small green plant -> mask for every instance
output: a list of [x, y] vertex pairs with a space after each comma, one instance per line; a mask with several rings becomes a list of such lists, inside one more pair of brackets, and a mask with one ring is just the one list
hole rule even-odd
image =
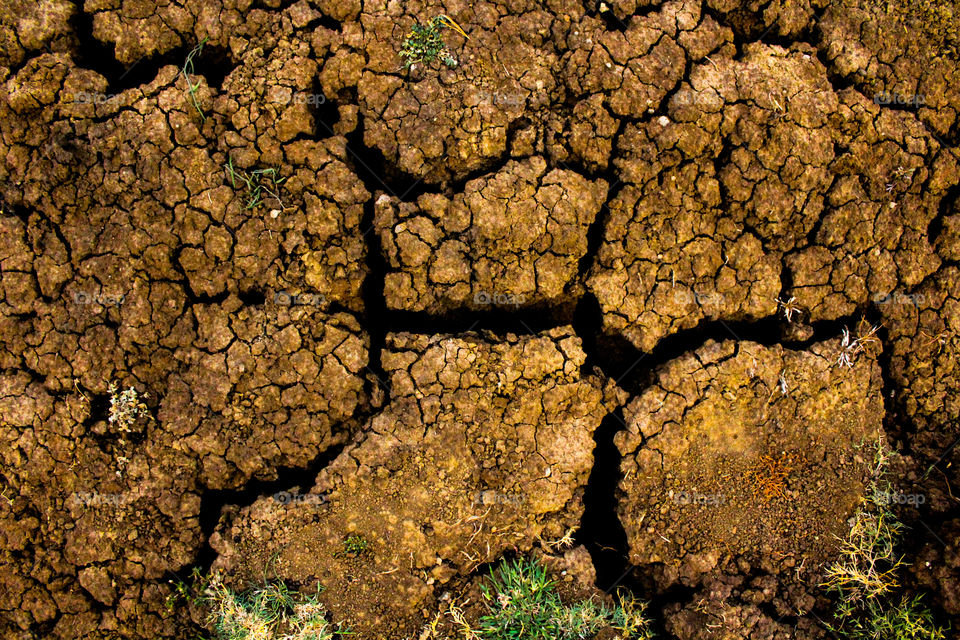
[[465, 38], [470, 39], [462, 28], [452, 19], [445, 15], [441, 14], [428, 21], [427, 25], [415, 24], [401, 46], [400, 56], [406, 58], [404, 65], [405, 70], [418, 62], [428, 64], [439, 58], [447, 67], [456, 67], [458, 63], [456, 59], [447, 47], [442, 36], [442, 28], [450, 28], [458, 32]]
[[348, 633], [327, 622], [326, 612], [316, 595], [306, 596], [291, 588], [282, 581], [268, 581], [256, 587], [240, 592], [235, 591], [223, 584], [218, 575], [209, 582], [204, 594], [205, 603], [210, 607], [210, 624], [218, 640], [332, 640]]
[[843, 607], [851, 607], [857, 602], [887, 594], [897, 587], [897, 572], [902, 562], [895, 552], [903, 527], [882, 496], [889, 495], [894, 491], [888, 476], [889, 461], [892, 454], [883, 442], [878, 442], [874, 449], [871, 475], [866, 496], [851, 519], [851, 527], [846, 539], [841, 541], [839, 560], [827, 567], [823, 585], [843, 598]]
[[342, 550], [336, 553], [334, 557], [340, 557], [344, 556], [351, 557], [356, 557], [365, 553], [369, 550], [370, 544], [363, 536], [356, 534], [351, 534], [344, 539], [342, 543]]
[[172, 587], [172, 591], [167, 598], [166, 603], [167, 608], [172, 610], [181, 602], [185, 602], [191, 605], [201, 605], [204, 599], [203, 593], [209, 585], [211, 580], [208, 576], [204, 576], [199, 567], [193, 567], [192, 571], [187, 579], [176, 578], [169, 581]]
[[909, 598], [904, 596], [897, 605], [885, 606], [877, 599], [868, 599], [865, 603], [865, 609], [862, 616], [850, 618], [839, 630], [843, 638], [854, 640], [941, 640], [945, 638], [944, 631], [936, 626], [929, 610], [922, 605], [920, 596]]
[[187, 85], [187, 92], [196, 110], [200, 116], [202, 121], [206, 121], [206, 117], [201, 107], [196, 94], [200, 86], [199, 81], [194, 84], [190, 77], [194, 74], [194, 60], [201, 52], [208, 38], [205, 37], [188, 53], [180, 72]]
[[286, 208], [279, 195], [279, 189], [286, 178], [278, 178], [278, 170], [274, 168], [262, 169], [247, 171], [235, 168], [232, 161], [232, 157], [228, 156], [228, 162], [224, 166], [227, 177], [230, 181], [232, 187], [236, 190], [238, 182], [245, 188], [247, 200], [245, 209], [252, 209], [263, 203], [264, 194], [276, 200], [281, 211]]
[[838, 603], [830, 630], [843, 638], [854, 640], [939, 640], [944, 638], [943, 631], [934, 625], [930, 612], [922, 606], [919, 596], [909, 599], [904, 596], [896, 606], [888, 603], [889, 596], [899, 586], [897, 573], [904, 561], [896, 552], [904, 527], [889, 506], [894, 489], [889, 477], [889, 466], [893, 453], [881, 439], [874, 447], [870, 479], [866, 495], [852, 517], [850, 531], [846, 539], [841, 540], [840, 557], [826, 569], [825, 580], [821, 585], [837, 596]]
[[544, 567], [536, 560], [503, 561], [493, 572], [488, 583], [482, 586], [482, 593], [488, 613], [481, 617], [476, 630], [468, 628], [463, 633], [469, 637], [503, 640], [570, 640], [592, 637], [604, 628], [610, 628], [629, 638], [647, 639], [653, 637], [645, 611], [646, 604], [631, 598], [621, 600], [617, 605], [612, 607], [591, 599], [570, 605], [563, 603]]

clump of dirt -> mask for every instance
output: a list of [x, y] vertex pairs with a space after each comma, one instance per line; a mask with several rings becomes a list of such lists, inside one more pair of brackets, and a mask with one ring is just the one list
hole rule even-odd
[[653, 385], [624, 408], [627, 428], [614, 439], [623, 456], [619, 514], [629, 541], [631, 562], [640, 566], [656, 564], [661, 585], [695, 584], [705, 575], [732, 564], [745, 571], [752, 567], [774, 575], [780, 573], [815, 574], [845, 533], [847, 520], [862, 496], [870, 455], [857, 447], [879, 437], [883, 415], [880, 372], [875, 360], [862, 353], [850, 367], [838, 365], [839, 339], [813, 345], [808, 351], [794, 351], [747, 342], [713, 342], [662, 367]]
[[29, 5], [6, 5], [0, 8], [0, 64], [4, 67], [14, 67], [20, 65], [31, 51], [36, 51], [47, 47], [51, 50], [60, 52], [65, 51], [76, 45], [69, 23], [72, 14], [76, 11], [76, 7], [67, 0], [53, 0]]
[[[887, 331], [890, 356], [889, 371], [895, 387], [892, 393], [892, 404], [906, 424], [901, 427], [911, 431], [917, 430], [913, 451], [932, 463], [947, 451], [952, 439], [960, 435], [960, 377], [957, 370], [957, 355], [960, 345], [960, 270], [951, 264], [911, 291], [897, 291], [878, 300], [883, 324]], [[950, 470], [951, 477], [956, 477], [956, 471]], [[947, 470], [949, 465], [942, 465], [941, 471]]]
[[955, 4], [932, 2], [928, 0], [844, 0], [827, 5], [818, 24], [818, 47], [833, 73], [854, 84], [868, 98], [888, 107], [912, 112], [939, 137], [948, 136], [952, 146], [956, 146], [956, 125], [960, 116], [960, 15]]
[[463, 191], [450, 199], [438, 194], [421, 195], [416, 204], [401, 202], [384, 194], [377, 197], [376, 222], [388, 268], [384, 283], [384, 295], [388, 308], [443, 314], [456, 309], [520, 308], [530, 306], [569, 305], [575, 300], [569, 289], [577, 274], [578, 263], [587, 250], [587, 232], [605, 199], [606, 183], [602, 180], [591, 181], [568, 169], [548, 170], [544, 158], [534, 157], [524, 161], [512, 161], [495, 174], [467, 182]]
[[791, 607], [779, 596], [780, 586], [774, 576], [723, 575], [707, 578], [703, 586], [697, 590], [687, 604], [669, 604], [665, 613], [667, 631], [680, 640], [711, 640], [715, 638], [762, 638], [772, 640], [807, 640], [829, 637], [819, 628], [814, 620], [796, 616], [798, 610], [808, 610], [814, 599], [805, 595], [798, 607]]
[[704, 320], [759, 319], [775, 314], [786, 268], [792, 282], [782, 299], [793, 298], [808, 320], [834, 319], [851, 313], [875, 294], [886, 295], [898, 287], [913, 287], [940, 265], [926, 232], [951, 184], [945, 177], [956, 172], [956, 162], [910, 113], [882, 111], [854, 91], [835, 91], [812, 49], [788, 51], [763, 45], [749, 45], [743, 58], [700, 63], [668, 103], [667, 114], [627, 128], [620, 143], [625, 186], [611, 205], [604, 241], [587, 283], [604, 310], [604, 331], [621, 334], [647, 352], [663, 337]]
[[[457, 575], [466, 575], [510, 549], [523, 554], [539, 542], [560, 540], [577, 526], [582, 509], [582, 495], [592, 464], [593, 432], [623, 393], [599, 377], [580, 373], [585, 356], [571, 330], [560, 328], [539, 335], [498, 337], [467, 334], [456, 336], [389, 334], [382, 364], [389, 378], [390, 402], [368, 424], [361, 441], [343, 452], [318, 478], [305, 501], [287, 504], [265, 496], [224, 523], [210, 543], [221, 553], [213, 567], [251, 581], [267, 571], [307, 587], [323, 584], [321, 599], [335, 618], [367, 637], [406, 637], [426, 622], [420, 610], [432, 610], [440, 587]], [[362, 538], [362, 551], [347, 543]]]
[[[360, 220], [369, 194], [346, 163], [345, 139], [291, 140], [268, 159], [244, 154], [246, 142], [230, 130], [231, 122], [246, 136], [268, 135], [282, 126], [264, 121], [251, 125], [200, 76], [193, 96], [177, 66], [162, 65], [145, 84], [115, 93], [106, 77], [77, 66], [77, 57], [58, 39], [51, 48], [4, 72], [4, 99], [0, 101], [3, 161], [0, 330], [4, 371], [0, 407], [4, 467], [0, 519], [4, 534], [0, 634], [67, 638], [120, 633], [170, 638], [183, 632], [182, 612], [166, 607], [172, 574], [198, 562], [204, 542], [200, 501], [212, 489], [238, 489], [253, 479], [276, 479], [279, 470], [305, 466], [348, 438], [370, 411], [369, 339], [355, 316], [364, 307], [360, 292], [367, 269]], [[109, 429], [110, 386], [135, 389], [146, 402], [150, 416], [133, 434]], [[267, 197], [251, 208], [249, 192], [224, 171], [230, 159], [237, 172], [276, 169], [282, 203]], [[55, 11], [40, 23], [54, 32], [59, 24]]]
[[918, 582], [923, 586], [938, 594], [941, 606], [948, 613], [954, 616], [960, 615], [960, 520], [954, 519], [944, 523], [939, 534], [940, 538], [927, 545], [919, 552], [912, 568]]

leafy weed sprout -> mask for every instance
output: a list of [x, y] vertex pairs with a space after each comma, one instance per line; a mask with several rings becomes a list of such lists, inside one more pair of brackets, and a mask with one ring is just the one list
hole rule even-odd
[[214, 576], [204, 591], [204, 602], [210, 606], [210, 623], [218, 640], [333, 640], [347, 633], [326, 621], [326, 612], [316, 596], [306, 596], [291, 588], [281, 581], [268, 581], [256, 587], [240, 592], [235, 591], [224, 585], [218, 576]]
[[650, 621], [644, 616], [646, 604], [632, 599], [621, 599], [618, 605], [611, 607], [591, 599], [570, 605], [563, 603], [544, 567], [535, 560], [517, 560], [502, 562], [489, 578], [489, 583], [481, 587], [488, 613], [480, 618], [477, 629], [473, 631], [462, 619], [458, 622], [467, 637], [503, 640], [570, 640], [592, 637], [602, 629], [609, 627], [629, 638], [647, 639], [654, 637], [648, 627]]
[[187, 92], [196, 110], [200, 116], [202, 121], [206, 121], [206, 117], [200, 105], [196, 94], [200, 86], [199, 82], [193, 83], [190, 76], [194, 74], [194, 58], [200, 54], [208, 38], [203, 38], [187, 55], [180, 72], [187, 84]]
[[342, 544], [343, 548], [335, 554], [335, 558], [345, 556], [352, 557], [356, 557], [365, 553], [369, 550], [370, 545], [368, 541], [360, 535], [354, 534], [348, 536], [344, 539]]
[[166, 600], [166, 607], [170, 610], [174, 609], [177, 604], [182, 601], [192, 605], [198, 605], [203, 603], [204, 598], [203, 593], [211, 583], [212, 578], [205, 576], [199, 567], [193, 567], [188, 579], [177, 578], [169, 581], [172, 591]]
[[245, 171], [234, 167], [232, 157], [228, 156], [228, 161], [224, 168], [232, 187], [236, 189], [238, 181], [246, 191], [247, 199], [245, 209], [249, 210], [255, 208], [263, 202], [264, 194], [276, 200], [281, 210], [286, 208], [279, 196], [279, 187], [287, 178], [278, 178], [278, 170], [274, 168]]
[[443, 39], [441, 29], [450, 28], [458, 32], [465, 38], [470, 39], [462, 28], [452, 19], [445, 15], [441, 14], [431, 19], [426, 26], [419, 24], [415, 24], [402, 45], [399, 55], [405, 58], [404, 69], [408, 69], [415, 64], [421, 62], [428, 64], [439, 58], [445, 65], [452, 68], [457, 66], [457, 61], [447, 47]]
[[887, 597], [899, 586], [897, 573], [904, 560], [895, 552], [904, 528], [884, 498], [894, 492], [889, 477], [889, 463], [894, 454], [881, 439], [874, 448], [870, 483], [867, 494], [851, 519], [851, 527], [847, 538], [841, 541], [839, 560], [827, 567], [824, 582], [820, 585], [837, 595], [839, 601], [835, 613], [835, 625], [828, 625], [830, 630], [843, 638], [854, 640], [939, 640], [945, 637], [942, 630], [934, 625], [930, 612], [922, 606], [919, 595], [911, 599], [905, 597], [896, 605], [887, 605]]

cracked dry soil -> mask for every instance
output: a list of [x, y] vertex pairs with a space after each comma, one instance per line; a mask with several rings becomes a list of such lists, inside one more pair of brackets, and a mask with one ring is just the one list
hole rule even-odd
[[[320, 594], [327, 611], [361, 638], [416, 638], [444, 601], [473, 597], [491, 564], [504, 557], [541, 556], [568, 597], [601, 596], [618, 584], [651, 601], [656, 629], [665, 638], [825, 638], [831, 602], [817, 586], [867, 486], [868, 465], [857, 446], [882, 434], [900, 453], [894, 485], [923, 503], [895, 506], [908, 527], [901, 590], [923, 595], [940, 623], [960, 623], [960, 10], [931, 0], [594, 0], [398, 2], [343, 0], [0, 1], [0, 638], [188, 638], [202, 630], [196, 606], [168, 606], [176, 578], [213, 568], [241, 587], [267, 575]], [[443, 32], [457, 63], [403, 66], [397, 52], [411, 26], [441, 13], [453, 16], [470, 37]], [[110, 419], [111, 385], [137, 390], [147, 413], [123, 428]], [[871, 346], [845, 363], [843, 337], [876, 325]], [[350, 535], [362, 535], [370, 549], [361, 555], [338, 552]]]

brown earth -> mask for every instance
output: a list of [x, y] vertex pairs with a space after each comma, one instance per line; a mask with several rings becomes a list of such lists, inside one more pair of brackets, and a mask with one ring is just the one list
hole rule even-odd
[[[558, 540], [577, 527], [582, 510], [582, 493], [591, 466], [592, 432], [624, 394], [598, 376], [580, 374], [585, 356], [571, 330], [559, 329], [535, 336], [508, 336], [502, 341], [468, 333], [460, 336], [389, 334], [382, 360], [392, 400], [365, 426], [362, 441], [349, 447], [321, 473], [310, 493], [318, 499], [285, 504], [267, 496], [232, 517], [210, 541], [220, 555], [214, 566], [250, 580], [260, 580], [265, 565], [277, 576], [311, 589], [317, 582], [325, 588], [320, 598], [335, 617], [365, 637], [410, 637], [428, 622], [420, 612], [435, 609], [436, 591], [456, 575], [468, 575], [477, 567], [494, 561], [508, 550], [524, 553], [538, 541]], [[360, 554], [344, 553], [344, 542], [351, 534], [363, 537], [370, 549]]]
[[[923, 594], [940, 620], [960, 627], [960, 476], [960, 273], [960, 20], [953, 5], [922, 0], [675, 0], [419, 2], [175, 0], [165, 3], [40, 0], [0, 3], [0, 497], [0, 638], [179, 638], [196, 629], [186, 606], [168, 607], [172, 578], [214, 565], [240, 584], [271, 569], [302, 587], [322, 582], [331, 616], [377, 637], [404, 637], [482, 581], [486, 564], [512, 554], [543, 553], [574, 596], [597, 595], [618, 577], [657, 605], [654, 616], [669, 638], [821, 638], [831, 603], [813, 586], [864, 486], [856, 442], [881, 430], [903, 453], [895, 484], [925, 502], [896, 508], [910, 529], [904, 589]], [[457, 65], [419, 64], [405, 71], [397, 52], [411, 26], [441, 13], [454, 17], [470, 37], [443, 32]], [[610, 500], [601, 525], [626, 534], [612, 551], [585, 532], [561, 560], [553, 544]], [[138, 390], [149, 411], [126, 432], [108, 421], [111, 385]], [[879, 324], [878, 346], [849, 368], [837, 365], [840, 334]], [[345, 557], [342, 539], [357, 531], [370, 542], [370, 553]], [[270, 496], [297, 487], [315, 498], [283, 505]], [[259, 203], [243, 179], [272, 169], [278, 181], [260, 179]], [[602, 453], [611, 439], [601, 424], [613, 424], [623, 461]], [[191, 74], [181, 68], [201, 40]]]
[[864, 354], [850, 368], [837, 363], [840, 342], [835, 340], [801, 351], [767, 348], [748, 341], [709, 342], [696, 351], [664, 365], [652, 386], [625, 407], [626, 428], [615, 439], [623, 458], [619, 514], [628, 538], [632, 563], [657, 566], [658, 578], [666, 587], [677, 581], [696, 585], [704, 574], [733, 563], [743, 572], [757, 568], [770, 575], [788, 574], [790, 579], [811, 580], [830, 556], [863, 492], [872, 455], [868, 446], [880, 437], [883, 412], [879, 366]]
[[414, 206], [383, 194], [376, 200], [376, 224], [389, 268], [384, 280], [384, 294], [388, 308], [444, 314], [459, 308], [483, 309], [491, 307], [568, 306], [576, 299], [567, 290], [577, 276], [578, 263], [587, 251], [587, 233], [606, 197], [606, 184], [601, 180], [590, 182], [571, 170], [559, 169], [546, 172], [547, 163], [541, 156], [522, 162], [511, 161], [492, 177], [473, 180], [451, 201], [439, 195], [422, 195]]

